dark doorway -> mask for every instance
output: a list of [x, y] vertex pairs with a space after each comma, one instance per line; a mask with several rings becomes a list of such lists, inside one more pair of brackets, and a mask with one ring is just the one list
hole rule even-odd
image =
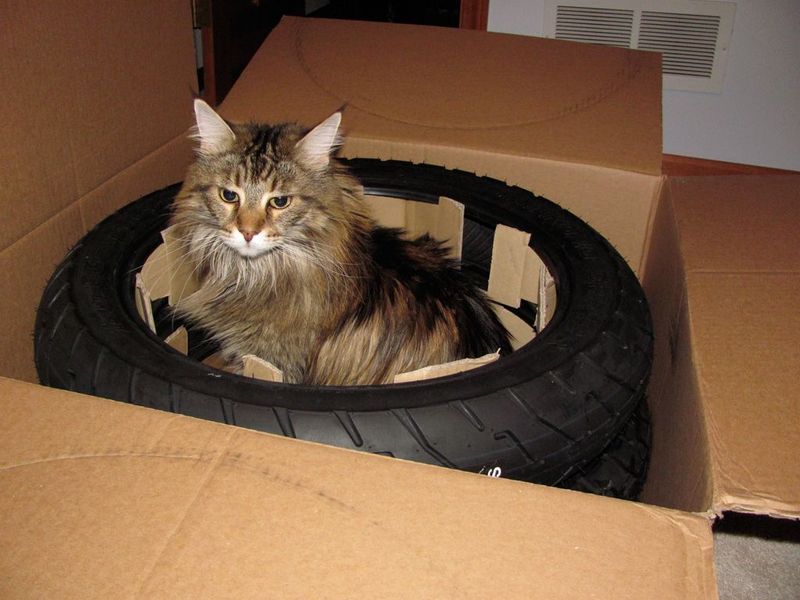
[[266, 37], [284, 15], [390, 22], [476, 29], [486, 29], [489, 0], [283, 0], [193, 0], [196, 38], [202, 47], [202, 63], [198, 69], [198, 84], [202, 95], [212, 106], [220, 103]]
[[380, 0], [376, 1], [362, 0], [331, 0], [328, 5], [308, 14], [314, 17], [332, 18], [430, 25], [453, 27], [459, 27], [460, 0], [441, 0], [433, 1], [411, 0]]

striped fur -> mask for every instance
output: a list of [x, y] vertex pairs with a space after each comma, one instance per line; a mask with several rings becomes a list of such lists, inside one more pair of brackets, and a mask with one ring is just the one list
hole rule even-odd
[[294, 124], [269, 125], [225, 123], [206, 105], [196, 102], [200, 149], [175, 203], [172, 220], [180, 239], [181, 260], [188, 261], [204, 285], [177, 305], [178, 313], [209, 331], [220, 343], [224, 358], [236, 367], [244, 354], [254, 354], [279, 366], [288, 382], [336, 385], [387, 383], [398, 373], [456, 359], [510, 349], [508, 336], [481, 291], [469, 283], [439, 243], [426, 236], [413, 240], [403, 239], [401, 231], [379, 227], [371, 218], [359, 184], [332, 156], [338, 144], [338, 113], [309, 132]]

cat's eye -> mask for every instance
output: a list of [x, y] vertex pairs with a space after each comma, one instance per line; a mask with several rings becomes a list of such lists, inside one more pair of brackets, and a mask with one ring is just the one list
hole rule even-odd
[[272, 197], [269, 201], [270, 206], [277, 209], [282, 209], [287, 207], [291, 202], [291, 196], [277, 196], [276, 197]]
[[239, 196], [236, 192], [225, 188], [220, 188], [220, 196], [225, 202], [232, 203], [238, 201]]

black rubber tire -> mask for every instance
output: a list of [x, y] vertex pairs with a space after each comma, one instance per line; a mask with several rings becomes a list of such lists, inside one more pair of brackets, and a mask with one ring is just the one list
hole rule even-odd
[[464, 266], [484, 275], [488, 266], [487, 241], [497, 223], [531, 232], [531, 244], [554, 276], [558, 292], [557, 310], [549, 324], [533, 341], [492, 364], [465, 373], [422, 382], [379, 386], [325, 387], [267, 383], [221, 372], [172, 350], [144, 326], [135, 309], [133, 297], [134, 276], [160, 239], [177, 185], [149, 195], [125, 207], [98, 225], [72, 250], [54, 274], [43, 295], [36, 322], [35, 359], [40, 380], [44, 384], [298, 438], [476, 472], [499, 471], [506, 477], [554, 485], [569, 480], [578, 470], [592, 463], [624, 433], [633, 412], [642, 403], [651, 366], [653, 348], [652, 329], [647, 303], [635, 275], [608, 242], [577, 217], [531, 192], [485, 177], [429, 165], [360, 159], [348, 162], [369, 193], [429, 201], [446, 196], [464, 203], [466, 211]]
[[646, 402], [642, 402], [618, 435], [597, 458], [584, 465], [578, 465], [560, 481], [554, 484], [558, 487], [591, 493], [598, 495], [634, 500], [638, 498], [645, 480], [649, 463], [649, 455], [651, 440], [651, 429], [649, 408]]

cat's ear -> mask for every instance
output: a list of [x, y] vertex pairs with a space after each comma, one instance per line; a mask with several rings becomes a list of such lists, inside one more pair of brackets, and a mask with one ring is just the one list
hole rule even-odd
[[228, 124], [205, 102], [200, 99], [195, 99], [194, 108], [196, 119], [196, 130], [193, 136], [200, 141], [199, 153], [204, 154], [214, 154], [228, 149], [235, 140], [235, 135]]
[[297, 143], [296, 148], [299, 154], [298, 158], [306, 165], [313, 169], [322, 169], [329, 164], [331, 154], [341, 145], [342, 141], [339, 131], [342, 116], [340, 112], [336, 112], [314, 128]]

